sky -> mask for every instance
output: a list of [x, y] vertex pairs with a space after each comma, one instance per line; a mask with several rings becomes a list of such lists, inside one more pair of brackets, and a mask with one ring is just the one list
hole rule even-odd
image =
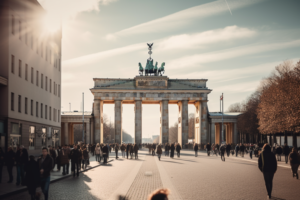
[[[160, 64], [165, 61], [165, 75], [171, 78], [208, 79], [207, 87], [213, 91], [208, 95], [208, 108], [210, 112], [219, 111], [219, 97], [224, 92], [224, 106], [225, 112], [231, 104], [245, 100], [250, 94], [254, 92], [263, 78], [268, 76], [279, 64], [286, 60], [298, 61], [300, 57], [300, 0], [217, 0], [154, 0], [150, 1], [136, 0], [38, 0], [49, 15], [47, 23], [50, 30], [62, 25], [62, 111], [69, 111], [69, 102], [72, 110], [82, 110], [82, 92], [85, 94], [84, 107], [86, 111], [92, 111], [93, 96], [89, 89], [93, 87], [93, 78], [134, 78], [138, 73], [138, 65], [139, 61], [144, 66], [148, 57], [148, 48], [146, 43], [154, 43], [152, 50], [152, 58]], [[159, 105], [143, 105], [142, 127], [143, 137], [148, 137], [159, 134], [159, 122], [160, 116]], [[134, 132], [134, 110], [133, 105], [123, 105], [123, 129], [133, 136]], [[169, 105], [169, 126], [173, 125], [176, 121], [178, 116], [178, 109], [176, 105]], [[114, 105], [104, 105], [104, 113], [113, 123], [114, 117]], [[193, 105], [189, 105], [189, 113], [193, 113], [195, 109]]]

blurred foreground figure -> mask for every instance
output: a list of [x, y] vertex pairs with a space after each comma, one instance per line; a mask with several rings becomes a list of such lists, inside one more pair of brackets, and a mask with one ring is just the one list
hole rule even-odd
[[167, 189], [160, 189], [156, 190], [153, 192], [148, 196], [148, 200], [168, 200], [168, 196], [170, 193], [171, 192]]

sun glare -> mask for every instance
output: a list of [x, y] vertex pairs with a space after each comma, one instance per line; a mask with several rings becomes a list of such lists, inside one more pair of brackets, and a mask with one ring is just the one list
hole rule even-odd
[[43, 21], [43, 22], [45, 29], [46, 29], [51, 32], [55, 32], [55, 31], [59, 30], [59, 29], [61, 26], [61, 19], [58, 15], [49, 13], [47, 14], [46, 15]]

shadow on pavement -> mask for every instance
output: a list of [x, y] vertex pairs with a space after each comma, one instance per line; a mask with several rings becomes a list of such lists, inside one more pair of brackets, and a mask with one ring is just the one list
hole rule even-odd
[[172, 161], [160, 160], [162, 162], [167, 162], [181, 164], [185, 164], [183, 163]]
[[281, 198], [276, 197], [271, 197], [271, 199], [276, 200], [286, 200]]

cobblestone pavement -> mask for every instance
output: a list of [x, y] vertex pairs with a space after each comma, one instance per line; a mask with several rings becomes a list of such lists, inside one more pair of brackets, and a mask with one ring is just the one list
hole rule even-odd
[[[266, 199], [267, 194], [262, 174], [257, 167], [257, 157], [251, 160], [246, 157], [244, 158], [226, 157], [226, 161], [222, 162], [219, 156], [212, 156], [208, 157], [205, 153], [199, 153], [199, 157], [195, 157], [193, 151], [183, 150], [180, 158], [176, 158], [172, 159], [163, 155], [161, 161], [158, 161], [157, 157], [148, 155], [148, 151], [140, 151], [139, 160], [124, 159], [114, 160], [106, 166], [101, 166], [90, 170], [81, 174], [79, 178], [67, 178], [51, 184], [50, 187], [50, 199], [56, 200], [73, 199], [102, 199], [116, 200], [119, 194], [125, 196], [130, 200], [145, 200], [147, 195], [152, 191], [158, 187], [168, 187], [171, 191], [170, 200], [181, 199], [181, 200], [222, 199], [247, 199], [254, 200]], [[290, 200], [299, 199], [300, 180], [293, 178], [290, 169], [282, 163], [279, 164], [284, 167], [279, 167], [275, 175], [273, 183], [273, 193], [274, 199], [280, 200], [285, 199]], [[28, 192], [24, 192], [5, 198], [10, 200], [17, 199], [29, 199]], [[150, 176], [145, 176], [145, 172], [149, 172]]]

